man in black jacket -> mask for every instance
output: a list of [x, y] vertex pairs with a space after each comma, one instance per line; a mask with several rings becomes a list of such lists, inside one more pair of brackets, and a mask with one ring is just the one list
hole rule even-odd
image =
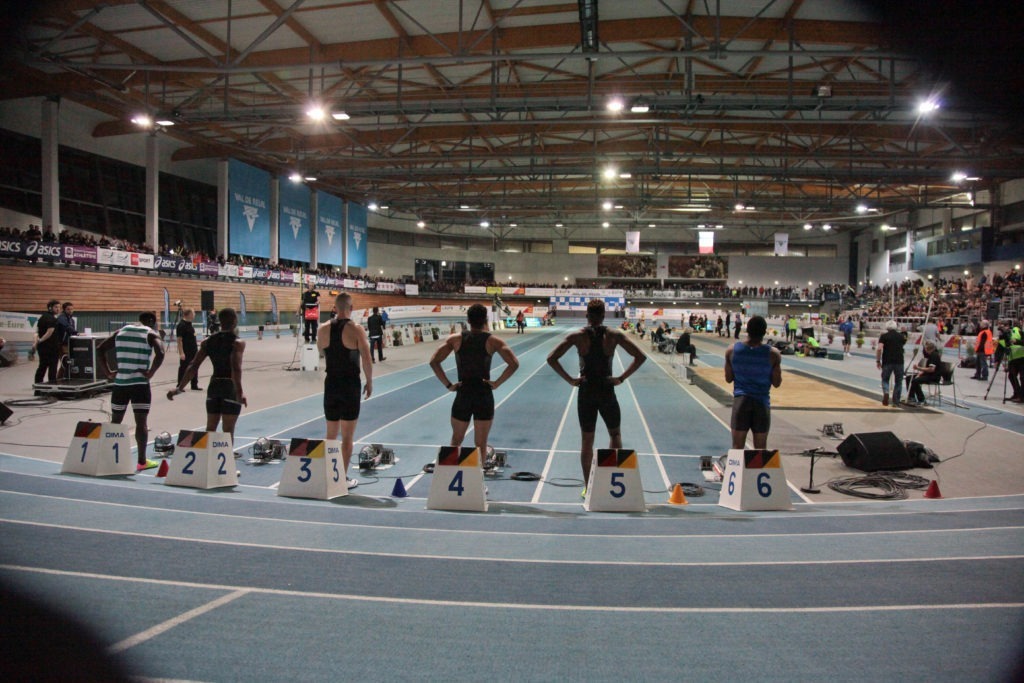
[[377, 359], [373, 359], [374, 349], [376, 349], [379, 360], [384, 362], [383, 347], [383, 339], [385, 327], [386, 326], [382, 316], [380, 315], [378, 307], [373, 307], [373, 314], [368, 318], [367, 323], [370, 348], [370, 354], [373, 364]]

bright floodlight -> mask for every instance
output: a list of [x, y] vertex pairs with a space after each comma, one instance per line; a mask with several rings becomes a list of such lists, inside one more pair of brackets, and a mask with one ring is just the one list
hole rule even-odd
[[417, 222], [417, 227], [420, 228], [424, 228], [426, 227], [426, 223], [423, 221], [421, 220]]
[[803, 225], [803, 229], [806, 231], [808, 231], [812, 229], [813, 228], [812, 224], [808, 223], [806, 223]]
[[331, 115], [334, 120], [342, 121], [343, 120], [349, 120], [350, 116], [346, 112], [342, 111], [334, 111]]
[[166, 118], [162, 119], [156, 120], [156, 124], [163, 127], [170, 127], [175, 125], [175, 121]]
[[309, 109], [307, 109], [306, 113], [309, 118], [314, 121], [321, 121], [325, 118], [326, 114], [322, 107], [318, 105], [311, 105]]
[[926, 116], [939, 109], [940, 105], [937, 100], [932, 99], [928, 99], [920, 102], [917, 109], [919, 115]]
[[292, 172], [289, 176], [289, 180], [294, 183], [298, 183], [302, 181], [302, 175], [297, 172]]
[[624, 109], [625, 105], [624, 101], [618, 97], [614, 97], [608, 101], [606, 106], [608, 111], [615, 113], [621, 112]]
[[618, 172], [615, 167], [610, 166], [603, 169], [603, 177], [610, 180], [616, 178]]
[[967, 178], [967, 174], [961, 171], [957, 171], [952, 174], [951, 178], [952, 182], [957, 183], [963, 182]]
[[858, 214], [862, 214], [867, 213], [868, 209], [867, 205], [863, 204], [858, 204], [855, 209]]
[[606, 221], [602, 223], [602, 228], [608, 228], [610, 227], [610, 223]]
[[136, 125], [145, 128], [151, 127], [153, 123], [152, 118], [146, 114], [137, 114], [131, 118], [131, 122]]
[[480, 222], [480, 227], [483, 228], [489, 228], [490, 226], [490, 222], [485, 220]]
[[613, 205], [611, 201], [604, 201], [602, 205], [603, 210], [607, 211], [611, 210]]
[[370, 202], [367, 206], [368, 210], [373, 211], [377, 211], [378, 209], [378, 204], [375, 202]]
[[831, 230], [832, 228], [833, 227], [829, 224], [827, 223], [822, 225], [822, 230], [826, 232]]

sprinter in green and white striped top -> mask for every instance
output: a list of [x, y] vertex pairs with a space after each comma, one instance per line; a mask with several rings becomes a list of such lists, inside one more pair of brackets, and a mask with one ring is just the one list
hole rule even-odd
[[[147, 312], [139, 315], [139, 323], [128, 324], [102, 342], [98, 348], [98, 366], [107, 378], [114, 380], [111, 399], [112, 422], [118, 424], [122, 422], [129, 403], [132, 404], [136, 425], [135, 433], [138, 456], [137, 472], [155, 467], [157, 463], [146, 458], [146, 450], [148, 438], [148, 417], [151, 401], [151, 389], [149, 381], [163, 362], [164, 350], [157, 330], [157, 319], [155, 313]], [[117, 372], [112, 371], [107, 361], [107, 352], [114, 351], [117, 363]], [[150, 364], [151, 353], [154, 358]]]

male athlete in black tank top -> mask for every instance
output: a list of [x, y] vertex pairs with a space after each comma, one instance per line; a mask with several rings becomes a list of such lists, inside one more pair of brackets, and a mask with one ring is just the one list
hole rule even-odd
[[[474, 425], [474, 442], [482, 457], [486, 450], [488, 436], [495, 412], [493, 390], [506, 381], [518, 368], [518, 361], [511, 349], [504, 341], [486, 331], [487, 311], [481, 304], [473, 304], [466, 312], [471, 331], [450, 336], [433, 354], [430, 365], [438, 378], [448, 389], [457, 392], [451, 411], [453, 433], [450, 446], [461, 446], [471, 419]], [[455, 353], [458, 381], [452, 384], [440, 365], [451, 353]], [[506, 367], [497, 381], [490, 381], [491, 361], [494, 353], [498, 353], [506, 361]]]
[[[614, 388], [635, 372], [646, 359], [644, 353], [627, 337], [620, 331], [603, 326], [605, 309], [603, 300], [595, 299], [588, 303], [587, 314], [588, 326], [571, 333], [549, 354], [547, 362], [564, 380], [579, 389], [577, 408], [582, 435], [581, 460], [585, 486], [589, 480], [597, 418], [600, 414], [611, 438], [609, 448], [622, 448], [620, 428], [621, 415]], [[573, 346], [577, 349], [580, 360], [580, 376], [571, 377], [561, 364], [560, 359]], [[620, 347], [633, 357], [632, 364], [617, 378], [612, 372], [612, 362], [616, 347]]]
[[176, 389], [168, 392], [167, 397], [172, 400], [195, 375], [204, 359], [209, 358], [214, 368], [208, 387], [206, 401], [207, 417], [207, 431], [217, 431], [219, 426], [233, 436], [235, 426], [243, 405], [248, 405], [242, 389], [242, 359], [246, 345], [236, 335], [237, 315], [233, 309], [225, 308], [218, 313], [217, 317], [221, 331], [203, 341], [197, 353], [178, 381]]

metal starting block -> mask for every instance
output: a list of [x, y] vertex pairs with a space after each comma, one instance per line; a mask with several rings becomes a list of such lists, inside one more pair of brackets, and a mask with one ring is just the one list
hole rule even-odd
[[393, 449], [383, 447], [381, 444], [373, 444], [363, 447], [359, 453], [359, 469], [365, 471], [369, 471], [383, 467], [389, 467], [395, 464], [397, 460]]
[[823, 424], [821, 431], [824, 436], [828, 436], [837, 437], [844, 434], [844, 431], [842, 423]]
[[701, 456], [700, 461], [700, 470], [703, 477], [707, 482], [718, 482], [722, 481], [721, 471], [717, 469], [713, 460], [712, 456]]
[[269, 463], [275, 460], [283, 460], [287, 454], [284, 442], [261, 437], [254, 442], [251, 448], [252, 458], [251, 462], [258, 463]]
[[490, 445], [487, 446], [483, 466], [484, 474], [488, 476], [494, 476], [500, 473], [507, 465], [507, 451], [500, 451], [496, 450]]

